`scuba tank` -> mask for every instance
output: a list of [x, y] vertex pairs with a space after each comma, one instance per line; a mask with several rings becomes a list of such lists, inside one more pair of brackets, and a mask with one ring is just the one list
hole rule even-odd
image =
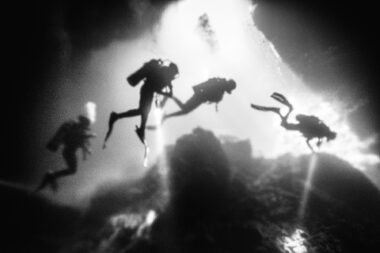
[[133, 87], [137, 86], [140, 81], [141, 81], [148, 76], [147, 75], [153, 71], [155, 71], [162, 67], [163, 61], [160, 59], [153, 59], [151, 60], [143, 65], [143, 66], [133, 73], [127, 77], [127, 82]]

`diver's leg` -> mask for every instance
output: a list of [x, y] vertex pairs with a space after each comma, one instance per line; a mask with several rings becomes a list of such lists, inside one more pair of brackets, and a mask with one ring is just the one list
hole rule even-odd
[[287, 122], [287, 118], [283, 116], [281, 116], [281, 126], [285, 128], [286, 130], [299, 131], [300, 129], [299, 124], [289, 123]]
[[272, 98], [285, 105], [288, 107], [289, 107], [289, 111], [292, 111], [293, 110], [293, 106], [292, 105], [285, 96], [279, 93], [275, 92], [271, 95]]
[[[172, 96], [173, 97], [169, 97], [178, 105], [176, 106], [180, 107], [181, 111], [178, 112], [180, 112], [188, 110], [186, 108], [186, 105], [176, 97]], [[166, 114], [164, 114], [162, 118], [160, 120], [159, 125], [162, 125], [165, 120], [166, 120], [168, 115]], [[147, 129], [153, 130], [157, 129], [157, 126], [148, 126]], [[169, 98], [167, 97], [166, 97], [164, 98]], [[186, 112], [188, 113], [190, 111]]]
[[35, 191], [37, 192], [43, 189], [48, 186], [53, 179], [52, 176], [53, 172], [51, 171], [49, 171], [45, 173], [42, 179], [40, 184], [39, 185], [36, 189]]
[[67, 165], [67, 168], [54, 172], [53, 175], [54, 180], [55, 180], [61, 177], [65, 177], [66, 176], [75, 174], [77, 171], [77, 164], [76, 149], [71, 147], [65, 147], [63, 150], [62, 155], [63, 153], [63, 157]]
[[181, 109], [182, 110], [165, 115], [164, 116], [163, 120], [165, 120], [169, 118], [178, 116], [182, 115], [187, 114], [195, 109], [200, 106], [203, 102], [203, 101], [198, 98], [194, 96], [193, 96], [185, 103], [184, 104], [179, 101], [181, 103], [178, 103], [178, 104]]
[[152, 101], [154, 92], [150, 90], [149, 85], [148, 87], [145, 83], [140, 90], [140, 95], [139, 108], [126, 111], [127, 112], [118, 113], [112, 112], [110, 116], [109, 123], [109, 127], [103, 146], [103, 148], [105, 148], [105, 144], [107, 140], [110, 136], [112, 132], [113, 126], [116, 121], [122, 118], [131, 117], [137, 116], [142, 114], [142, 105], [147, 98], [151, 97]]
[[147, 120], [148, 120], [148, 118], [150, 111], [145, 111], [141, 114], [141, 118], [140, 127], [141, 128], [145, 129]]
[[255, 104], [251, 104], [251, 107], [257, 110], [264, 111], [270, 111], [274, 112], [278, 114], [280, 114], [280, 108], [276, 107], [272, 107], [260, 106]]
[[289, 109], [285, 116], [281, 116], [282, 120], [287, 121], [290, 114], [293, 110], [293, 108], [291, 104], [289, 107], [288, 105], [288, 109]]
[[283, 95], [279, 93], [275, 92], [273, 93], [272, 93], [271, 97], [279, 102], [283, 104], [289, 104], [288, 100], [287, 99], [284, 95]]
[[176, 97], [174, 96], [171, 97], [176, 104], [183, 110], [185, 106], [185, 104]]
[[310, 138], [306, 140], [306, 142], [308, 146], [312, 152], [312, 153], [316, 153], [315, 152], [311, 144], [310, 143], [311, 139]]
[[137, 127], [136, 125], [136, 130], [135, 130], [141, 142], [145, 144], [145, 131], [146, 125], [151, 108], [153, 100], [154, 93], [152, 92], [148, 92], [144, 95], [144, 99], [141, 99], [140, 101], [140, 105], [139, 109], [141, 113], [140, 116], [141, 116], [140, 127]]
[[66, 163], [68, 167], [64, 169], [57, 171], [50, 171], [46, 173], [41, 184], [38, 188], [37, 191], [42, 189], [46, 187], [49, 184], [53, 191], [57, 191], [58, 188], [57, 181], [58, 178], [74, 174], [77, 170], [77, 159], [75, 153], [76, 149], [72, 148], [67, 148], [66, 146], [63, 150], [63, 156]]
[[65, 147], [63, 150], [62, 155], [63, 153], [63, 157], [67, 165], [67, 168], [56, 172], [54, 173], [56, 178], [57, 178], [70, 175], [75, 174], [77, 170], [77, 164], [76, 149], [71, 147]]
[[110, 114], [114, 114], [113, 118], [114, 117], [115, 118], [114, 121], [124, 118], [137, 116], [141, 114], [141, 112], [140, 108], [136, 108], [138, 109], [132, 109], [125, 112], [119, 113], [114, 113], [114, 112]]
[[287, 100], [284, 95], [281, 94], [277, 92], [275, 92], [271, 94], [271, 97], [276, 100], [282, 103], [285, 101], [287, 101]]
[[[176, 104], [180, 107], [184, 104], [177, 98], [173, 96], [169, 97], [167, 96], [166, 95], [162, 101], [157, 103], [157, 99], [156, 102], [156, 107], [160, 108], [161, 110], [164, 107], [169, 98], [173, 99]], [[158, 120], [157, 125], [147, 125], [145, 128], [145, 129], [150, 130], [155, 130], [159, 128], [163, 123], [164, 119], [164, 116]]]
[[184, 115], [190, 112], [191, 111], [185, 110], [181, 110], [165, 115], [164, 116], [163, 121], [169, 118], [178, 116], [183, 115]]
[[132, 109], [121, 113], [111, 112], [109, 119], [108, 126], [108, 130], [105, 137], [103, 145], [103, 149], [104, 148], [106, 147], [106, 143], [112, 133], [113, 127], [115, 122], [121, 118], [132, 117], [140, 115], [141, 113], [140, 109]]

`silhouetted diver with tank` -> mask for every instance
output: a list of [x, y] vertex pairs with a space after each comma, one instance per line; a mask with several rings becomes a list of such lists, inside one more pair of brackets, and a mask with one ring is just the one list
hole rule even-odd
[[136, 133], [143, 144], [147, 147], [145, 136], [145, 129], [153, 100], [155, 94], [159, 94], [171, 97], [172, 95], [172, 86], [171, 82], [178, 76], [178, 69], [177, 65], [171, 62], [160, 60], [162, 59], [152, 59], [127, 78], [128, 83], [132, 86], [135, 86], [143, 80], [143, 84], [140, 90], [140, 95], [139, 108], [130, 110], [121, 113], [111, 112], [108, 125], [108, 130], [104, 141], [103, 148], [106, 148], [106, 143], [111, 134], [115, 122], [120, 119], [130, 117], [141, 116], [140, 128], [136, 126]]
[[87, 160], [87, 155], [91, 155], [90, 143], [90, 139], [97, 136], [91, 130], [91, 121], [87, 116], [79, 115], [77, 121], [71, 120], [63, 123], [50, 141], [48, 142], [47, 147], [50, 151], [55, 152], [59, 149], [60, 146], [63, 146], [62, 153], [64, 159], [68, 167], [61, 170], [55, 171], [49, 171], [46, 173], [36, 191], [42, 190], [49, 185], [54, 192], [58, 189], [57, 178], [68, 176], [76, 173], [77, 169], [77, 160], [76, 153], [78, 149], [82, 149], [83, 160]]
[[318, 118], [314, 116], [300, 114], [296, 115], [296, 119], [299, 123], [296, 124], [288, 122], [288, 118], [290, 114], [293, 110], [293, 106], [289, 102], [284, 95], [274, 92], [271, 96], [272, 98], [285, 105], [290, 109], [283, 117], [280, 112], [280, 108], [276, 107], [270, 107], [262, 106], [251, 104], [251, 107], [257, 110], [264, 111], [270, 111], [274, 112], [280, 116], [281, 120], [281, 126], [288, 130], [299, 131], [306, 138], [306, 142], [311, 151], [315, 152], [313, 148], [310, 143], [311, 139], [318, 138], [317, 146], [320, 147], [323, 138], [326, 138], [327, 141], [334, 140], [337, 134], [334, 132]]
[[[195, 109], [204, 103], [216, 103], [216, 111], [218, 110], [217, 105], [223, 98], [225, 92], [229, 94], [236, 88], [236, 82], [231, 79], [228, 80], [224, 78], [215, 77], [209, 79], [206, 81], [197, 85], [193, 86], [193, 90], [194, 94], [184, 103], [174, 96], [171, 97], [176, 104], [180, 107], [180, 110], [169, 114], [165, 114], [162, 119], [161, 123], [168, 118], [175, 117], [187, 114]], [[156, 126], [149, 126], [148, 129], [156, 129]], [[161, 105], [161, 108], [167, 100], [165, 99]]]

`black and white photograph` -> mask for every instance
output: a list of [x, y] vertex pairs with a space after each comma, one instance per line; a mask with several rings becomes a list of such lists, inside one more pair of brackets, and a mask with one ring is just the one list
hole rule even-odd
[[249, 0], [56, 0], [24, 1], [5, 1], [2, 8], [4, 80], [2, 86], [2, 133], [0, 181], [1, 218], [0, 252], [9, 253], [320, 253], [380, 252], [380, 107], [379, 92], [379, 12], [375, 1]]

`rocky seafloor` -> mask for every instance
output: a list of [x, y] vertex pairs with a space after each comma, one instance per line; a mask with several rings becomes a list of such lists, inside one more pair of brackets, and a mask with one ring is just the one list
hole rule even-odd
[[[192, 252], [222, 253], [235, 252], [287, 252], [291, 253], [320, 252], [380, 252], [380, 193], [363, 174], [346, 162], [328, 154], [321, 153], [308, 156], [295, 157], [287, 155], [275, 159], [253, 158], [251, 142], [229, 138], [218, 138], [210, 131], [197, 128], [191, 133], [183, 136], [172, 146], [168, 147], [163, 155], [144, 177], [132, 182], [107, 185], [97, 191], [85, 212], [66, 207], [53, 205], [39, 198], [29, 199], [21, 193], [8, 194], [10, 201], [16, 201], [4, 211], [4, 215], [13, 216], [6, 223], [4, 230], [9, 232], [6, 239], [10, 252], [110, 253], [148, 252], [157, 253]], [[312, 162], [314, 167], [312, 177], [308, 180]]]

